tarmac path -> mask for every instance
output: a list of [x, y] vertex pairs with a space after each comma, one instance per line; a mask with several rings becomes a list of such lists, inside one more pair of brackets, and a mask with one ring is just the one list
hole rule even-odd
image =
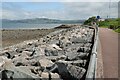
[[103, 64], [103, 72], [104, 78], [118, 78], [118, 34], [117, 33], [112, 31], [111, 29], [103, 28], [99, 28], [99, 37], [101, 45], [102, 52]]

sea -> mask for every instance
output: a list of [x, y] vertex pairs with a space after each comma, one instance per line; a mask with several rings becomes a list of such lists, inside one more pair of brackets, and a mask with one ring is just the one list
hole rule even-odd
[[0, 27], [3, 29], [49, 29], [57, 27], [61, 25], [63, 24], [55, 24], [57, 23], [53, 24], [55, 23], [45, 24], [41, 24], [27, 23], [12, 23], [8, 22], [10, 23], [2, 23], [2, 25]]
[[62, 24], [35, 24], [29, 23], [31, 24], [27, 23], [2, 23], [2, 29], [48, 29], [60, 26]]

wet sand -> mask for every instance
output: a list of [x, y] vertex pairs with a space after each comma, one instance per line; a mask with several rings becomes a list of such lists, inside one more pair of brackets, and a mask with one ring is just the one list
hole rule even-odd
[[56, 30], [59, 30], [57, 29], [16, 29], [12, 30], [2, 30], [2, 46], [3, 48], [9, 46], [22, 42], [27, 40], [31, 40], [38, 39]]

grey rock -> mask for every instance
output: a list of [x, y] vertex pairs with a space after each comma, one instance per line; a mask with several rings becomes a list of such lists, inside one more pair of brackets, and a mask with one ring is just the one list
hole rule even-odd
[[77, 53], [79, 52], [67, 52], [66, 55], [69, 60], [77, 60], [86, 59], [84, 58], [88, 57], [89, 53], [85, 53], [81, 52]]
[[4, 56], [8, 57], [6, 58], [12, 59], [16, 56], [13, 56], [19, 54], [15, 51], [6, 51], [0, 55]]
[[43, 67], [49, 67], [53, 65], [54, 63], [52, 61], [45, 58], [40, 60], [39, 61], [40, 65]]
[[44, 69], [43, 67], [32, 67], [34, 68], [30, 68], [30, 69], [32, 73], [38, 75], [36, 76], [41, 76], [42, 73]]
[[61, 51], [62, 49], [58, 46], [55, 44], [50, 45], [57, 50]]
[[42, 80], [61, 80], [59, 75], [56, 73], [44, 72], [42, 72], [41, 77]]
[[69, 74], [68, 72], [67, 67], [68, 64], [60, 62], [56, 62], [56, 63], [58, 67], [58, 71], [59, 73], [62, 78], [66, 78], [66, 79], [71, 76]]
[[89, 53], [84, 53], [80, 52], [77, 56], [76, 60], [77, 59], [86, 59], [88, 57]]
[[25, 48], [24, 51], [33, 52], [35, 51], [35, 48], [31, 47], [27, 47], [29, 48]]
[[54, 72], [52, 73], [58, 72], [58, 66], [55, 64], [54, 64], [51, 66], [46, 67], [46, 71], [47, 71]]
[[50, 73], [51, 77], [51, 80], [61, 80], [59, 74], [55, 73]]
[[66, 56], [65, 55], [61, 55], [59, 56], [47, 56], [46, 58], [54, 62], [60, 60], [65, 60], [66, 58]]
[[40, 46], [35, 48], [35, 52], [33, 53], [35, 57], [36, 56], [40, 56], [45, 55], [44, 48], [41, 48]]
[[83, 67], [85, 67], [87, 61], [85, 60], [76, 60], [75, 62], [74, 60], [72, 64], [76, 66]]
[[33, 56], [29, 58], [27, 58], [27, 60], [32, 61], [32, 60], [37, 61], [38, 61], [45, 58], [45, 55], [40, 55], [38, 56]]
[[77, 52], [77, 50], [78, 50], [81, 45], [82, 47], [82, 44], [75, 44], [71, 45], [65, 48], [66, 52]]
[[86, 47], [91, 47], [92, 45], [92, 43], [87, 43], [83, 45]]
[[86, 69], [87, 65], [86, 63], [88, 62], [91, 49], [94, 30], [88, 27], [82, 27], [79, 25], [67, 25], [67, 27], [72, 27], [74, 28], [62, 29], [64, 30], [59, 30], [41, 38], [38, 40], [34, 40], [24, 41], [23, 43], [17, 44], [13, 46], [6, 48], [2, 51], [0, 53], [0, 77], [5, 78], [9, 78], [15, 80], [12, 78], [27, 78], [34, 79], [32, 78], [44, 80], [52, 80], [57, 79], [57, 80], [61, 78], [64, 80], [77, 80], [85, 78]]
[[91, 48], [89, 47], [80, 47], [80, 50], [79, 48], [77, 52], [79, 52], [90, 53]]
[[86, 71], [85, 69], [77, 66], [69, 65], [67, 67], [68, 71], [73, 78], [76, 79], [81, 79], [84, 75]]
[[8, 62], [5, 62], [3, 66], [1, 67], [3, 67], [1, 73], [0, 74], [3, 79], [8, 79], [21, 78], [40, 78], [40, 77], [32, 73], [30, 69], [32, 68], [28, 67], [15, 67], [13, 63], [10, 61], [6, 61]]
[[65, 38], [66, 39], [60, 40], [59, 39], [59, 44], [58, 44], [60, 48], [64, 48], [72, 44], [72, 42]]
[[12, 60], [12, 62], [13, 62], [15, 66], [27, 66], [28, 64], [28, 59], [27, 61], [28, 56], [26, 54], [23, 54], [19, 55]]
[[58, 56], [58, 51], [55, 49], [50, 49], [46, 48], [45, 51], [45, 55], [48, 56]]
[[40, 65], [39, 60], [45, 59], [45, 56], [41, 56], [43, 55], [39, 56], [34, 56], [30, 58], [25, 59], [27, 60], [27, 61], [26, 65], [31, 66], [41, 66], [41, 63]]
[[60, 62], [70, 64], [81, 67], [85, 67], [87, 61], [85, 60], [80, 60], [68, 61], [59, 60], [58, 62]]
[[64, 45], [63, 41], [59, 40], [58, 46], [61, 48], [64, 48], [65, 44]]
[[33, 78], [40, 78], [40, 77], [32, 73], [31, 72], [30, 70], [26, 68], [21, 68], [23, 69], [19, 68], [14, 68], [7, 70], [8, 69], [3, 70], [1, 74], [2, 74], [2, 78], [4, 79], [8, 79], [21, 78], [30, 78], [28, 79]]
[[47, 43], [51, 44], [58, 44], [59, 42], [59, 40], [52, 40]]
[[71, 41], [73, 43], [87, 43], [87, 40], [84, 38], [72, 38]]
[[41, 77], [42, 80], [49, 80], [51, 75], [47, 72], [42, 72]]
[[73, 80], [74, 79], [81, 79], [85, 73], [87, 71], [85, 69], [80, 67], [69, 64], [60, 62], [55, 63], [58, 65], [58, 71], [62, 78], [65, 79]]
[[0, 67], [1, 67], [6, 63], [4, 62], [10, 61], [7, 57], [3, 56], [0, 56]]
[[18, 53], [22, 53], [23, 49], [24, 48], [17, 48], [16, 51]]
[[77, 52], [67, 52], [66, 55], [69, 60], [75, 60], [78, 54]]
[[23, 51], [22, 54], [26, 54], [26, 55], [30, 56], [34, 53], [33, 52], [27, 51]]

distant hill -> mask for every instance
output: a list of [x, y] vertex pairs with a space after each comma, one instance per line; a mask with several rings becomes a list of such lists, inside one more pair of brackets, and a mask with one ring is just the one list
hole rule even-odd
[[59, 20], [55, 19], [43, 18], [35, 18], [33, 19], [26, 19], [18, 20], [14, 20], [2, 19], [2, 22], [6, 22], [19, 23], [31, 23], [34, 24], [32, 23], [37, 24], [72, 24], [83, 23], [85, 21], [83, 20]]

